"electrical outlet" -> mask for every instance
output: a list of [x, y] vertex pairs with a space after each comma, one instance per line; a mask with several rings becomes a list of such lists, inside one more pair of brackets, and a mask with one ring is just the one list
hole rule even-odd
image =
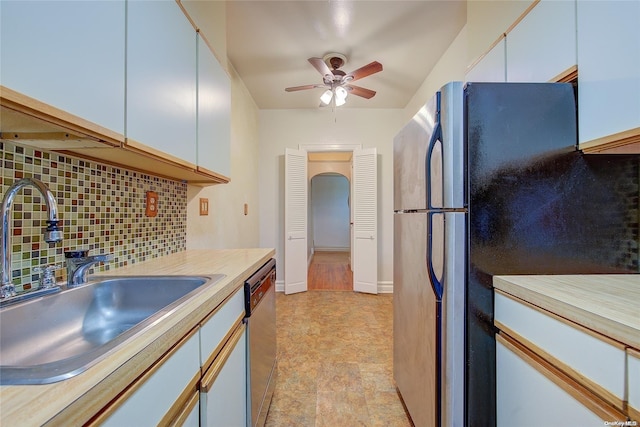
[[156, 217], [158, 212], [158, 193], [151, 191], [146, 191], [146, 206], [145, 215], [148, 217]]
[[199, 212], [200, 216], [204, 216], [208, 215], [208, 211], [209, 203], [208, 198], [200, 198], [199, 201]]

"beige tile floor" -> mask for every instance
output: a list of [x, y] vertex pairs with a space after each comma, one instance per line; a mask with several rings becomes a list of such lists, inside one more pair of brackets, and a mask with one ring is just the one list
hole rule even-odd
[[315, 291], [291, 295], [278, 294], [276, 298], [278, 341], [278, 377], [272, 402], [266, 423], [267, 427], [294, 426], [340, 427], [345, 426], [411, 426], [395, 388], [392, 377], [392, 295], [369, 295], [352, 292], [328, 291]]

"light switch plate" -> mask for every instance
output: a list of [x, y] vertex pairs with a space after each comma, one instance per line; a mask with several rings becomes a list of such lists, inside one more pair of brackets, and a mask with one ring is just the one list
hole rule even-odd
[[208, 198], [200, 198], [199, 201], [199, 212], [200, 216], [204, 216], [208, 215], [208, 211], [209, 203]]

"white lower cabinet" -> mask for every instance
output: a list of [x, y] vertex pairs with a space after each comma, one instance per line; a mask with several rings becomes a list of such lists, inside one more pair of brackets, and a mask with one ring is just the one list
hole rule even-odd
[[222, 427], [247, 426], [247, 353], [246, 324], [240, 323], [236, 329], [203, 377], [200, 388], [200, 405], [201, 411], [200, 418], [201, 426]]
[[245, 427], [248, 419], [247, 367], [248, 362], [246, 326], [243, 322], [244, 312], [244, 291], [242, 287], [217, 307], [164, 356], [153, 365], [138, 379], [123, 391], [118, 399], [105, 408], [89, 425], [103, 425], [116, 427], [129, 426], [141, 427], [162, 425], [196, 427], [201, 426], [232, 427]]
[[622, 421], [626, 418], [595, 398], [577, 388], [550, 365], [546, 364], [520, 348], [507, 338], [498, 335], [496, 357], [497, 370], [496, 377], [497, 415], [497, 426], [539, 427], [545, 425], [594, 426], [604, 425], [604, 422]]
[[199, 336], [196, 328], [162, 359], [152, 366], [143, 377], [129, 387], [121, 396], [120, 400], [104, 411], [102, 420], [97, 420], [101, 425], [118, 427], [127, 426], [153, 426], [172, 423], [192, 400], [189, 398], [194, 395], [200, 374], [199, 353]]
[[498, 290], [495, 293], [495, 324], [499, 331], [496, 335], [496, 398], [497, 426], [535, 427], [545, 425], [594, 426], [626, 421], [626, 366], [624, 345], [513, 296]]

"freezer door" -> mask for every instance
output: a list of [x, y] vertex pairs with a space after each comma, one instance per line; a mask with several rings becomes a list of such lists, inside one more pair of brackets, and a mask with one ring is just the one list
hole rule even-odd
[[427, 150], [436, 124], [436, 115], [437, 103], [435, 95], [394, 138], [394, 210], [423, 210], [427, 208], [426, 193], [427, 195], [425, 162]]

